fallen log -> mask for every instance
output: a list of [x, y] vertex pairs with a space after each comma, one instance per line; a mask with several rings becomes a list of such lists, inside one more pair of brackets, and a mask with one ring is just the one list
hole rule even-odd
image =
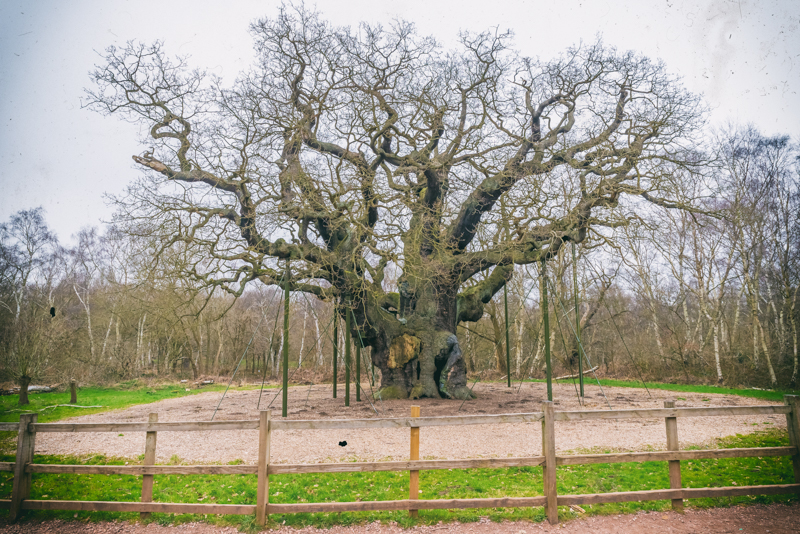
[[[579, 375], [577, 372], [576, 374], [558, 377], [554, 378], [554, 380], [560, 380], [577, 378]], [[599, 365], [591, 369], [583, 371], [584, 376], [585, 375], [592, 372], [596, 371], [599, 367]]]
[[[51, 392], [55, 391], [60, 384], [56, 384], [58, 385], [50, 386], [32, 385], [28, 386], [28, 392], [31, 393], [35, 392], [40, 393], [44, 393]], [[17, 387], [13, 387], [7, 390], [0, 390], [0, 394], [5, 395], [14, 395], [19, 394], [21, 388]]]
[[58, 407], [79, 408], [85, 409], [96, 408], [101, 408], [106, 407], [101, 405], [85, 406], [69, 404], [57, 404], [44, 407], [38, 410], [32, 409], [13, 409], [5, 410], [5, 412], [23, 412], [27, 413], [36, 412], [43, 412], [49, 409], [54, 409]]
[[38, 411], [44, 411], [48, 409], [53, 409], [57, 407], [79, 408], [83, 409], [96, 408], [102, 408], [105, 406], [99, 405], [84, 406], [72, 404], [57, 404], [55, 405], [46, 406]]

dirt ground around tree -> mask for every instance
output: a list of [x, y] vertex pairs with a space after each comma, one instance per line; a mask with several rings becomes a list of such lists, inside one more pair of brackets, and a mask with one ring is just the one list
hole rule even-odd
[[[308, 527], [301, 529], [283, 527], [272, 531], [287, 534], [365, 534], [369, 533], [444, 534], [470, 533], [479, 534], [529, 534], [555, 532], [570, 534], [653, 534], [662, 533], [685, 534], [781, 534], [800, 533], [800, 502], [789, 505], [755, 505], [708, 509], [688, 509], [683, 515], [672, 512], [652, 512], [627, 515], [601, 516], [574, 519], [555, 526], [546, 523], [514, 522], [495, 523], [485, 519], [475, 523], [442, 523], [430, 526], [420, 526], [404, 529], [392, 524], [371, 523], [357, 526], [342, 526], [325, 529]], [[0, 519], [0, 531], [15, 534], [231, 534], [238, 533], [236, 528], [215, 526], [202, 523], [191, 523], [174, 526], [120, 522], [102, 522], [98, 523], [53, 521], [24, 521], [12, 525]]]
[[[344, 387], [340, 383], [338, 399], [332, 399], [330, 384], [290, 387], [288, 419], [408, 417], [411, 405], [420, 405], [422, 416], [513, 413], [541, 411], [541, 401], [547, 397], [544, 383], [528, 383], [512, 388], [496, 383], [478, 383], [475, 388], [477, 399], [464, 402], [441, 399], [397, 400], [385, 401], [371, 400], [369, 384], [364, 383], [362, 401], [356, 402], [353, 388], [350, 407], [344, 407]], [[409, 430], [395, 429], [321, 430], [274, 431], [270, 461], [277, 463], [348, 461], [405, 460], [409, 455]], [[420, 456], [425, 459], [482, 458], [537, 455], [541, 453], [541, 426], [538, 422], [454, 427], [426, 427], [421, 429]], [[556, 424], [556, 447], [558, 452], [596, 450], [657, 450], [666, 448], [664, 419], [561, 422]], [[177, 456], [185, 463], [226, 463], [234, 460], [255, 463], [257, 454], [257, 430], [204, 432], [158, 432], [157, 462], [165, 462]], [[775, 404], [763, 400], [736, 396], [673, 392], [632, 388], [604, 388], [602, 393], [596, 384], [587, 386], [583, 409], [594, 410], [636, 408], [660, 408], [667, 399], [676, 400], [677, 406], [733, 406]], [[135, 459], [144, 452], [145, 433], [39, 433], [36, 442], [36, 452], [42, 454], [104, 454]], [[125, 422], [146, 421], [150, 412], [157, 412], [160, 421], [209, 421], [222, 397], [221, 392], [209, 392], [99, 414], [70, 418], [69, 422]], [[734, 417], [688, 417], [679, 419], [678, 430], [681, 447], [712, 445], [717, 438], [771, 428], [786, 428], [785, 416], [761, 415]], [[260, 409], [271, 409], [273, 418], [280, 418], [280, 397], [278, 389], [270, 389], [263, 392], [256, 390], [230, 390], [224, 398], [214, 420], [256, 419], [260, 395]], [[573, 384], [556, 384], [554, 388], [555, 410], [581, 410]], [[338, 445], [340, 441], [347, 441], [345, 448]]]

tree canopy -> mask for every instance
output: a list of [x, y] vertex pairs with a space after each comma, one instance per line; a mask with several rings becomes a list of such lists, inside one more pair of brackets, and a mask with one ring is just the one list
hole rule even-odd
[[510, 278], [516, 265], [548, 260], [566, 242], [604, 236], [602, 228], [626, 225], [645, 204], [692, 211], [697, 209], [685, 185], [690, 168], [699, 162], [696, 135], [703, 121], [704, 105], [659, 63], [631, 52], [622, 53], [599, 42], [581, 44], [548, 61], [525, 56], [512, 47], [512, 35], [495, 31], [461, 34], [458, 48], [444, 49], [431, 37], [418, 36], [410, 23], [400, 21], [388, 26], [334, 27], [305, 7], [283, 6], [275, 18], [265, 18], [250, 25], [258, 60], [230, 85], [204, 71], [190, 68], [187, 58], [170, 58], [161, 42], [107, 48], [103, 63], [91, 74], [95, 85], [87, 91], [89, 107], [143, 125], [147, 150], [132, 159], [146, 171], [118, 202], [117, 220], [131, 233], [151, 237], [153, 256], [207, 286], [240, 295], [249, 283], [279, 284], [288, 261], [291, 288], [337, 301], [344, 313], [353, 313], [353, 327], [372, 349], [373, 363], [381, 369], [384, 396], [469, 396], [455, 330], [458, 322], [480, 320], [484, 305]]

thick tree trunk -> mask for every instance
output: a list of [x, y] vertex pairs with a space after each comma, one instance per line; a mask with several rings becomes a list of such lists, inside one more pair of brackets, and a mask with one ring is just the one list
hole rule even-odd
[[214, 374], [219, 378], [220, 370], [220, 360], [223, 348], [222, 331], [222, 322], [220, 321], [218, 325], [217, 331], [218, 335], [218, 349], [215, 356], [214, 363]]
[[762, 344], [762, 348], [764, 353], [768, 368], [771, 383], [774, 387], [777, 383], [777, 381], [774, 369], [771, 360], [770, 354], [767, 346], [764, 332], [763, 327], [757, 318], [757, 324], [761, 339]]
[[713, 332], [714, 343], [715, 361], [717, 376], [717, 382], [721, 384], [723, 381], [723, 376], [721, 368], [720, 356], [719, 339], [719, 330], [717, 322], [715, 322]]
[[194, 356], [193, 351], [190, 351], [190, 355], [188, 358], [192, 371], [193, 379], [196, 380], [199, 378], [199, 372], [198, 367], [196, 361], [193, 356]]
[[[315, 344], [316, 348], [316, 356], [315, 369], [318, 367], [323, 365], [323, 358], [322, 345], [321, 341], [319, 341]], [[314, 339], [321, 340], [320, 336], [320, 332], [319, 321], [318, 316], [314, 312], [313, 316], [315, 328], [316, 338]]]
[[494, 340], [494, 351], [495, 367], [498, 372], [503, 375], [508, 373], [506, 357], [505, 341], [505, 332], [499, 320], [497, 307], [493, 301], [488, 307], [488, 310], [492, 325]]
[[790, 382], [790, 387], [794, 388], [796, 386], [798, 373], [798, 336], [796, 322], [792, 316], [791, 322], [793, 339], [793, 371], [792, 376]]
[[524, 307], [524, 300], [515, 318], [516, 334], [515, 357], [515, 373], [517, 377], [521, 377], [522, 355], [522, 349], [524, 329], [523, 313]]
[[466, 365], [455, 333], [457, 322], [457, 291], [450, 288], [431, 289], [429, 284], [421, 283], [415, 287], [425, 288], [420, 291], [409, 290], [402, 285], [397, 316], [383, 310], [369, 310], [372, 334], [366, 336], [372, 347], [372, 361], [381, 371], [381, 386], [376, 395], [382, 398], [418, 398], [422, 397], [466, 399], [474, 397], [467, 386]]
[[307, 308], [303, 310], [303, 324], [301, 336], [301, 341], [298, 356], [298, 369], [302, 367], [302, 363], [303, 359], [306, 334], [306, 328], [308, 316], [308, 310]]
[[22, 376], [18, 378], [18, 382], [20, 389], [18, 404], [20, 406], [29, 404], [28, 393], [28, 388], [31, 381], [31, 377], [26, 376]]

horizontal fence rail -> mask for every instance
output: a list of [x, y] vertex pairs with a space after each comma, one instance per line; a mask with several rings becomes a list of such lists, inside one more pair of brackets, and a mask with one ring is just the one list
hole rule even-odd
[[[268, 411], [261, 412], [258, 420], [186, 422], [158, 422], [157, 414], [151, 414], [148, 422], [116, 423], [38, 423], [36, 414], [22, 414], [19, 423], [1, 423], [0, 431], [18, 431], [16, 462], [0, 462], [0, 471], [14, 472], [11, 500], [0, 500], [0, 509], [9, 509], [9, 517], [14, 521], [23, 510], [53, 510], [139, 512], [145, 517], [154, 512], [179, 513], [256, 515], [257, 524], [264, 525], [269, 514], [327, 512], [408, 510], [415, 518], [417, 510], [544, 506], [550, 523], [558, 523], [557, 506], [566, 506], [653, 500], [671, 500], [674, 509], [682, 510], [684, 499], [707, 497], [800, 493], [800, 396], [785, 396], [785, 405], [726, 407], [675, 408], [673, 402], [665, 402], [665, 408], [606, 411], [555, 411], [553, 403], [545, 402], [543, 412], [490, 415], [431, 417], [418, 417], [419, 409], [412, 409], [412, 417], [362, 419], [305, 420], [272, 420]], [[352, 462], [305, 464], [270, 464], [271, 434], [278, 430], [379, 429], [386, 428], [411, 428], [411, 461]], [[485, 459], [419, 460], [419, 428], [425, 427], [542, 422], [542, 456]], [[282, 474], [373, 472], [380, 471], [408, 471], [411, 475], [409, 500], [277, 504], [269, 502], [269, 476]], [[498, 468], [509, 467], [543, 467], [544, 496], [419, 500], [417, 472], [424, 470]], [[668, 450], [603, 454], [557, 455], [555, 451], [555, 422], [596, 420], [656, 419], [665, 419]], [[33, 463], [35, 436], [41, 432], [147, 432], [144, 465], [62, 465]], [[707, 416], [786, 415], [790, 446], [772, 447], [694, 450], [678, 451], [677, 418]], [[258, 429], [259, 451], [257, 465], [155, 465], [156, 437], [160, 432], [224, 431]], [[557, 466], [639, 462], [667, 461], [669, 468], [670, 488], [639, 491], [576, 495], [557, 495]], [[795, 484], [702, 488], [681, 488], [680, 461], [689, 460], [788, 456], [792, 458]], [[29, 499], [32, 474], [81, 474], [136, 475], [143, 477], [142, 502], [38, 500]], [[213, 504], [152, 502], [153, 477], [157, 475], [257, 475], [257, 504]]]

